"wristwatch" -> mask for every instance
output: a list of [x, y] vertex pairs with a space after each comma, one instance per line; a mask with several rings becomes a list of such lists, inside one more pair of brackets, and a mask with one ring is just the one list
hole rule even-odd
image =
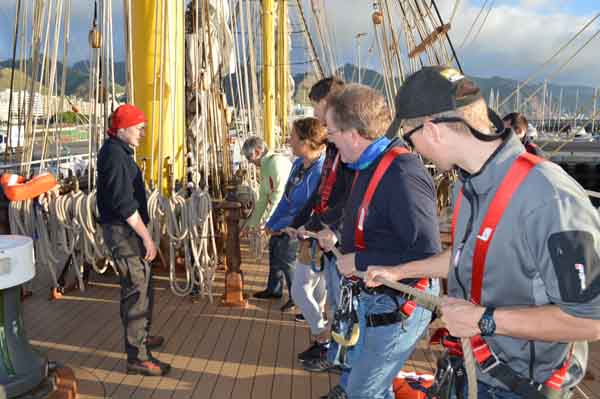
[[481, 318], [478, 323], [478, 326], [481, 332], [481, 336], [490, 336], [495, 334], [496, 326], [493, 316], [495, 309], [494, 307], [486, 307], [486, 308]]

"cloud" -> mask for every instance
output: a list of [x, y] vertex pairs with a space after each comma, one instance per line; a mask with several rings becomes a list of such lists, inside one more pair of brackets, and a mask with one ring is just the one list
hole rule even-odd
[[[495, 75], [518, 79], [524, 79], [537, 69], [591, 19], [592, 15], [582, 16], [577, 13], [576, 4], [569, 0], [523, 0], [519, 3], [497, 0], [480, 34], [473, 38], [480, 26], [476, 26], [471, 37], [464, 48], [457, 49], [462, 66], [467, 74], [486, 77]], [[341, 0], [325, 0], [331, 24], [330, 29], [335, 29], [337, 52], [342, 62], [355, 62], [357, 45], [354, 36], [358, 31], [370, 32], [362, 43], [371, 43], [374, 37], [370, 14], [374, 11], [368, 2]], [[580, 84], [600, 86], [600, 72], [598, 54], [600, 54], [600, 34], [559, 74], [552, 81], [568, 84]], [[450, 36], [456, 48], [461, 43], [480, 10], [482, 1], [463, 0], [452, 25]], [[541, 76], [541, 80], [555, 69], [600, 28], [600, 24], [597, 20], [587, 31], [555, 60]], [[369, 57], [364, 46], [362, 56], [368, 65], [380, 69], [379, 55], [377, 50]], [[454, 2], [439, 2], [441, 8], [440, 12], [447, 20], [451, 13]], [[394, 18], [398, 27], [398, 16], [394, 14]]]
[[541, 7], [548, 7], [553, 6], [556, 1], [552, 0], [521, 0], [520, 5], [522, 8], [533, 9]]
[[[539, 69], [556, 51], [565, 44], [589, 21], [591, 16], [578, 16], [562, 11], [547, 13], [540, 13], [535, 10], [509, 6], [500, 6], [493, 9], [480, 35], [465, 47], [459, 50], [459, 55], [464, 61], [467, 72], [476, 75], [497, 75], [523, 79]], [[600, 36], [596, 36], [553, 80], [566, 83], [596, 85], [600, 84], [600, 75], [597, 56], [600, 52]], [[552, 62], [542, 75], [541, 79], [549, 77], [590, 38], [600, 29], [600, 23], [596, 21], [556, 59]], [[469, 6], [459, 14], [452, 35], [456, 38], [463, 38], [478, 11], [478, 7]]]

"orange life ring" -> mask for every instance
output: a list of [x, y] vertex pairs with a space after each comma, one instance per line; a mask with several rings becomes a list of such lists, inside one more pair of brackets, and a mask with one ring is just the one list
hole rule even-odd
[[8, 185], [16, 184], [20, 184], [25, 182], [25, 178], [22, 176], [16, 174], [6, 173], [5, 173], [0, 176], [0, 184], [4, 187]]
[[433, 383], [434, 378], [431, 374], [409, 373], [400, 372], [393, 382], [393, 390], [395, 395], [395, 399], [426, 399], [426, 394], [414, 388], [410, 384], [410, 382], [415, 382], [425, 388], [429, 388]]
[[[5, 177], [7, 174], [2, 175], [0, 179], [4, 192], [7, 198], [12, 201], [26, 200], [35, 198], [44, 193], [52, 189], [58, 185], [56, 178], [51, 173], [43, 173], [34, 177], [30, 180], [26, 182], [22, 176], [12, 175]], [[16, 178], [12, 176], [17, 176]]]

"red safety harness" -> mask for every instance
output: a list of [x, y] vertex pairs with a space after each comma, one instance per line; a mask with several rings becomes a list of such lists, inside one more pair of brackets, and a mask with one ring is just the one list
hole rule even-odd
[[[375, 192], [381, 180], [395, 158], [403, 154], [411, 153], [404, 147], [394, 147], [386, 152], [376, 168], [374, 173], [370, 180], [358, 211], [356, 228], [355, 229], [355, 247], [357, 251], [362, 251], [366, 249], [366, 244], [364, 238], [364, 223], [368, 214], [368, 209]], [[417, 305], [413, 300], [407, 300], [398, 308], [406, 317], [410, 317]], [[429, 285], [429, 279], [425, 278], [418, 281], [414, 287], [423, 292]], [[352, 187], [353, 187], [360, 172], [356, 171]]]
[[335, 183], [337, 178], [337, 172], [340, 161], [340, 156], [339, 151], [335, 157], [331, 168], [327, 176], [323, 182], [320, 188], [320, 201], [314, 208], [315, 213], [319, 214], [323, 214], [328, 208], [328, 203]]
[[[531, 170], [544, 159], [526, 152], [520, 155], [515, 161], [504, 178], [494, 198], [491, 203], [480, 228], [475, 246], [473, 258], [471, 294], [471, 301], [476, 304], [481, 304], [483, 282], [487, 253], [497, 227], [513, 195]], [[478, 335], [470, 339], [476, 361], [480, 365], [482, 372], [489, 372], [502, 363], [482, 337]], [[570, 355], [561, 368], [557, 370], [543, 385], [551, 390], [560, 391], [567, 372], [571, 357]], [[453, 214], [452, 223], [452, 238], [454, 243], [455, 228], [459, 213], [463, 195], [461, 190], [458, 195]], [[459, 351], [460, 343], [442, 337], [441, 343], [455, 353]]]

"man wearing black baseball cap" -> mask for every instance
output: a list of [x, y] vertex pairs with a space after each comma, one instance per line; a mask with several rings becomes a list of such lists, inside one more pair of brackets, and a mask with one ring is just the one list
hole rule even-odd
[[460, 180], [454, 190], [453, 247], [441, 254], [422, 261], [411, 262], [393, 267], [369, 267], [367, 284], [376, 287], [375, 276], [395, 280], [422, 277], [442, 277], [448, 279], [448, 295], [441, 308], [442, 318], [452, 336], [470, 339], [477, 363], [479, 398], [566, 398], [583, 376], [587, 361], [587, 343], [572, 343], [600, 339], [600, 218], [583, 189], [558, 166], [526, 152], [522, 144], [487, 107], [476, 85], [457, 71], [447, 67], [427, 67], [409, 77], [400, 89], [396, 98], [396, 117], [387, 134], [393, 137], [402, 127], [402, 136], [408, 144], [443, 171], [458, 167]]

